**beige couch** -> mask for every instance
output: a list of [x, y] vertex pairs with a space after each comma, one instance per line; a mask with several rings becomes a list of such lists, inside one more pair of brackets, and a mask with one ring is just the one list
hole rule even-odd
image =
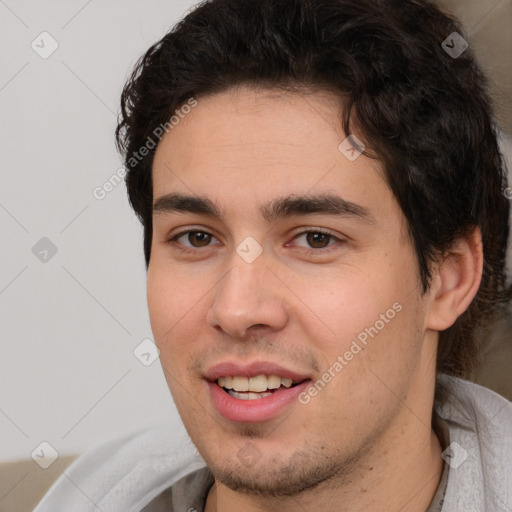
[[[71, 456], [63, 456], [56, 460], [51, 466], [46, 469], [42, 469], [33, 459], [21, 461], [4, 463], [0, 463], [0, 512], [31, 512], [52, 484], [77, 456], [76, 454]], [[57, 512], [66, 512], [64, 511], [54, 511]]]

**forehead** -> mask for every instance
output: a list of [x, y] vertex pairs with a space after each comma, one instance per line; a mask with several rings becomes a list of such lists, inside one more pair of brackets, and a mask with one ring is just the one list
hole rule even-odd
[[391, 194], [382, 176], [382, 167], [378, 160], [354, 153], [347, 155], [347, 135], [342, 131], [339, 100], [331, 94], [321, 92], [293, 93], [274, 90], [240, 87], [216, 94], [197, 99], [197, 105], [180, 118], [179, 122], [163, 137], [157, 148], [153, 164], [154, 199], [172, 192], [218, 198], [218, 202], [229, 195], [232, 203], [238, 199], [268, 203], [269, 196], [342, 193], [345, 199], [352, 201], [370, 192], [373, 197]]

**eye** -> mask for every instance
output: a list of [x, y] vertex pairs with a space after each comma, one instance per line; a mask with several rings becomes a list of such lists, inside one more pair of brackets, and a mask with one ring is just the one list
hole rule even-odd
[[[294, 237], [295, 245], [309, 249], [324, 249], [342, 240], [329, 233], [316, 229], [318, 230], [312, 230], [301, 233]], [[302, 243], [297, 243], [297, 241], [301, 241], [302, 239]]]
[[176, 242], [184, 247], [189, 248], [197, 248], [206, 247], [211, 244], [212, 240], [216, 240], [214, 236], [209, 233], [202, 231], [196, 230], [193, 230], [180, 233], [170, 239], [169, 242]]

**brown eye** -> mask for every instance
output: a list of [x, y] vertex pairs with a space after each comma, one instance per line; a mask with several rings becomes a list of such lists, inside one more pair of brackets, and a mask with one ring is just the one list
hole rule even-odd
[[173, 244], [177, 243], [182, 247], [184, 251], [190, 251], [196, 248], [201, 248], [205, 247], [210, 246], [212, 241], [216, 238], [209, 233], [201, 231], [195, 230], [188, 230], [180, 233], [168, 240], [168, 244]]
[[187, 236], [189, 243], [194, 247], [204, 247], [209, 245], [213, 236], [205, 232], [195, 231], [190, 231]]
[[304, 250], [310, 254], [323, 254], [332, 249], [335, 248], [330, 246], [338, 246], [343, 243], [343, 240], [334, 235], [329, 232], [318, 229], [303, 231], [303, 232], [295, 236], [293, 240], [293, 245]]
[[306, 236], [307, 243], [313, 248], [324, 248], [328, 246], [332, 236], [319, 232], [308, 232]]

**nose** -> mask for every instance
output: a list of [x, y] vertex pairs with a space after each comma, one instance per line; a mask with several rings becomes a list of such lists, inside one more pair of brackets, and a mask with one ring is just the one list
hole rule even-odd
[[242, 339], [256, 333], [266, 333], [280, 330], [285, 326], [288, 320], [288, 313], [284, 295], [287, 289], [270, 268], [266, 265], [262, 256], [252, 263], [241, 261], [236, 254], [233, 259], [239, 259], [215, 287], [213, 302], [207, 314], [208, 325], [236, 339]]

